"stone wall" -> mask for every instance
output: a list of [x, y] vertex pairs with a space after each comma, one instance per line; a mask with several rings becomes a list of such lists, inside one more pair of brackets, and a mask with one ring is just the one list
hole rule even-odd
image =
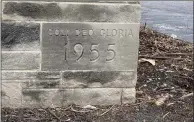
[[[137, 60], [138, 56], [139, 34], [140, 10], [140, 6], [137, 2], [119, 3], [79, 2], [66, 2], [62, 1], [58, 2], [42, 1], [9, 1], [2, 1], [1, 47], [2, 51], [2, 107], [57, 107], [71, 104], [86, 105], [109, 105], [116, 104], [131, 103], [135, 101], [135, 86], [137, 79]], [[85, 26], [89, 25], [94, 29], [101, 25], [105, 27], [109, 24], [110, 28], [112, 27], [119, 28], [121, 25], [123, 29], [127, 24], [127, 27], [131, 27], [133, 31], [133, 37], [125, 37], [131, 41], [124, 44], [122, 49], [128, 52], [126, 53], [119, 51], [124, 55], [128, 57], [123, 60], [118, 60], [107, 65], [102, 62], [104, 61], [99, 61], [98, 65], [88, 64], [76, 64], [72, 63], [69, 67], [64, 66], [63, 53], [59, 53], [60, 45], [58, 42], [53, 44], [47, 40], [50, 40], [45, 35], [48, 22], [53, 26], [56, 26], [51, 23], [63, 23], [67, 24], [64, 28], [69, 24]], [[99, 39], [98, 36], [90, 38], [93, 40]], [[73, 51], [70, 51], [71, 54], [73, 59]], [[61, 24], [55, 24], [60, 28]], [[112, 36], [109, 40], [114, 40]]]

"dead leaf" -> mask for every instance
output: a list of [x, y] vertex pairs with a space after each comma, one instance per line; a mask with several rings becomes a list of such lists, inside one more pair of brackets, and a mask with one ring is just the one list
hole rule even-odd
[[140, 64], [142, 62], [148, 62], [154, 66], [155, 66], [156, 62], [155, 64], [155, 60], [151, 59], [150, 59], [143, 58], [139, 59]]
[[168, 94], [164, 95], [163, 95], [155, 101], [155, 104], [158, 106], [162, 106], [160, 105], [164, 104], [164, 102], [171, 96]]
[[98, 109], [94, 106], [90, 105], [87, 105], [82, 108], [87, 109], [95, 110]]

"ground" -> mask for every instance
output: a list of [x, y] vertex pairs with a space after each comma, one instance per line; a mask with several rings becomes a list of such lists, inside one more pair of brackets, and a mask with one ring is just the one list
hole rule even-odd
[[136, 89], [137, 93], [136, 97], [137, 97], [136, 103], [132, 104], [117, 105], [109, 106], [90, 106], [90, 109], [85, 109], [75, 105], [67, 106], [63, 108], [50, 108], [22, 109], [18, 109], [2, 108], [2, 122], [193, 122], [193, 88], [194, 84], [193, 65], [193, 44], [180, 40], [176, 39], [144, 27], [141, 27], [140, 36], [139, 58], [138, 73], [138, 79]]

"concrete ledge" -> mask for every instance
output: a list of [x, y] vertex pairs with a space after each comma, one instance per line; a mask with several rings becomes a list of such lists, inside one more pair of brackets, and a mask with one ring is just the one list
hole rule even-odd
[[2, 70], [2, 80], [56, 80], [61, 79], [61, 77], [60, 72], [50, 72], [34, 71], [10, 71]]
[[99, 3], [72, 3], [58, 2], [59, 3], [44, 2], [3, 2], [3, 15], [2, 19], [5, 20], [29, 21], [41, 21], [72, 22], [117, 22], [126, 23], [124, 22], [139, 23], [140, 21], [140, 5], [138, 4], [129, 4], [125, 3], [121, 4]]
[[10, 81], [17, 82], [22, 82], [23, 86], [23, 88], [34, 88], [38, 89], [43, 88], [59, 88], [63, 89], [74, 88], [131, 88], [135, 87], [137, 78], [136, 73], [136, 71], [78, 71], [53, 72], [45, 71], [47, 72], [37, 71], [27, 71], [13, 70], [15, 71], [7, 70], [2, 70], [2, 82]]

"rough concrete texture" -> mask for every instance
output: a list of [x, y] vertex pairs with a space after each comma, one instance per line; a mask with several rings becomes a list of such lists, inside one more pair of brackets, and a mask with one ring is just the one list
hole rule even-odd
[[[64, 100], [63, 104], [66, 105], [72, 104], [76, 104], [84, 106], [85, 105], [108, 105], [121, 104], [122, 98], [122, 92], [123, 90], [119, 88], [88, 88], [84, 89], [66, 89], [64, 92]], [[135, 89], [133, 88], [128, 88], [128, 91], [132, 92], [128, 95], [129, 101], [128, 99], [128, 103], [134, 102], [135, 98]], [[132, 93], [134, 94], [131, 94]]]
[[88, 105], [111, 105], [116, 104], [131, 103], [135, 101], [135, 88], [123, 88], [125, 89], [117, 88], [86, 88], [82, 89], [78, 88], [72, 89], [42, 89], [44, 88], [36, 89], [29, 89], [23, 88], [22, 90], [22, 85], [19, 83], [15, 82], [15, 83], [8, 81], [4, 81], [2, 85], [2, 102], [3, 102], [2, 106], [5, 107], [11, 107], [15, 108], [20, 107], [57, 107], [64, 106], [72, 104], [83, 105], [81, 106]]
[[3, 52], [2, 55], [1, 64], [2, 62], [2, 69], [5, 70], [38, 70], [40, 65], [40, 57], [39, 53], [24, 53], [26, 52], [19, 53], [7, 52]]
[[61, 73], [59, 72], [52, 72], [46, 71], [48, 72], [36, 71], [8, 71], [4, 70], [6, 71], [2, 71], [2, 82], [7, 81], [22, 82], [22, 88], [27, 88], [32, 89], [32, 88], [36, 89], [47, 88], [59, 88], [63, 89], [68, 88], [130, 88], [135, 87], [137, 78], [136, 73], [136, 71], [66, 71]]
[[127, 88], [123, 88], [122, 91], [122, 93], [121, 98], [122, 96], [121, 100], [123, 100], [121, 102], [122, 104], [133, 103], [135, 102], [135, 96], [136, 92], [135, 88], [130, 88], [132, 89]]
[[70, 71], [67, 71], [63, 73], [63, 74], [62, 88], [85, 88], [89, 87], [93, 88], [95, 87], [118, 88], [124, 88], [129, 87], [127, 88], [135, 87], [136, 81], [136, 72], [134, 71], [122, 71], [124, 72], [120, 71], [78, 71], [74, 72]]
[[9, 107], [13, 108], [22, 107], [22, 89], [20, 83], [11, 81], [5, 81], [0, 85], [2, 85], [1, 98], [2, 103], [2, 107]]
[[33, 107], [31, 108], [40, 107], [38, 108], [43, 107], [43, 108], [48, 107], [60, 107], [62, 106], [63, 96], [63, 92], [59, 91], [61, 90], [55, 89], [41, 89], [43, 90], [39, 89], [23, 89], [22, 92], [22, 107]]
[[1, 23], [1, 35], [2, 33], [1, 39], [2, 51], [35, 51], [40, 50], [40, 24], [34, 23], [18, 23], [5, 21]]
[[23, 89], [51, 89], [60, 88], [60, 80], [30, 80], [25, 82], [21, 82], [23, 83], [21, 84]]
[[[87, 88], [83, 89], [65, 89], [61, 90], [51, 89], [38, 89], [40, 90], [34, 89], [23, 89], [22, 94], [22, 103], [23, 107], [54, 107], [65, 106], [73, 104], [82, 105], [80, 106], [91, 105], [105, 105], [122, 104], [122, 101], [129, 103], [131, 103], [135, 101], [135, 88], [122, 89], [118, 88]], [[124, 96], [125, 99], [123, 101], [122, 99], [124, 98], [120, 95], [122, 95], [124, 91], [126, 94], [127, 92], [131, 94], [129, 94]], [[127, 96], [128, 101], [126, 101], [126, 98]]]
[[73, 22], [121, 22], [121, 23], [125, 22], [129, 22], [136, 23], [140, 22], [140, 5], [138, 4], [131, 4], [125, 3], [121, 4], [99, 3], [69, 3], [61, 2], [57, 3], [37, 2], [4, 2], [3, 5], [3, 20], [22, 20], [34, 21], [32, 20], [41, 21], [52, 21]]

